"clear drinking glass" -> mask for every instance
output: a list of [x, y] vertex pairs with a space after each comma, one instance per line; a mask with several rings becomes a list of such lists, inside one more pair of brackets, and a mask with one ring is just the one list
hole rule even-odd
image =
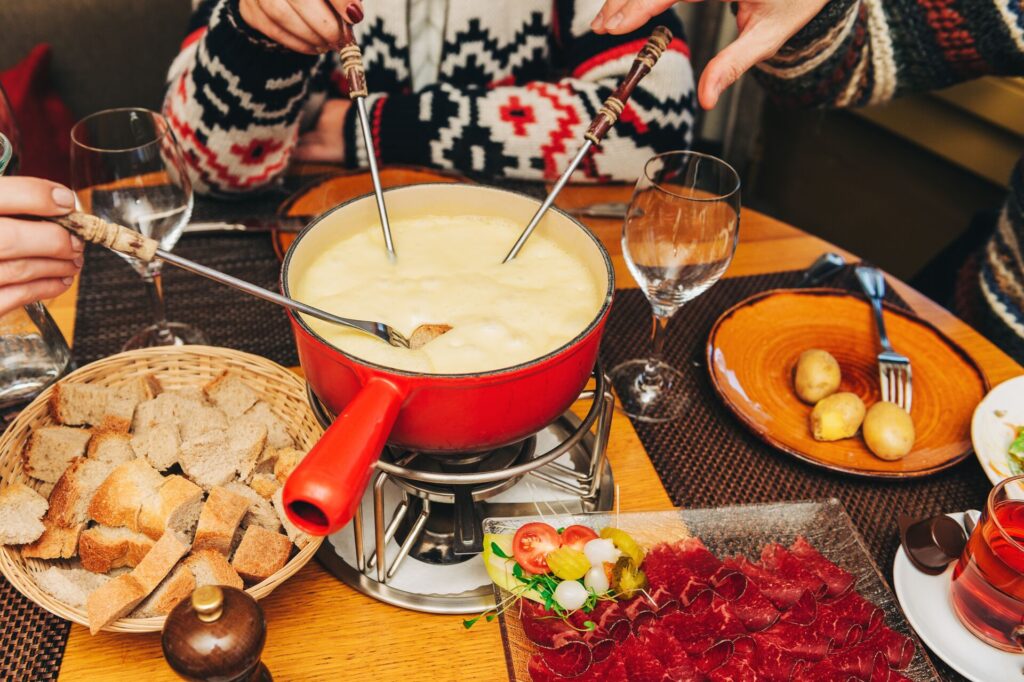
[[[182, 152], [166, 120], [157, 112], [136, 108], [123, 108], [98, 112], [77, 123], [72, 130], [71, 166], [73, 186], [83, 210], [105, 219], [134, 229], [158, 241], [164, 251], [172, 250], [188, 222], [193, 208], [193, 195]], [[125, 256], [142, 278], [150, 295], [154, 323], [133, 336], [124, 346], [125, 350], [146, 347], [206, 343], [205, 334], [185, 323], [167, 321], [161, 276], [163, 263], [158, 260], [147, 263]]]
[[[35, 302], [9, 312], [0, 317], [0, 409], [20, 405], [34, 398], [47, 386], [65, 373], [70, 366], [70, 349], [60, 330], [42, 303]], [[13, 174], [17, 169], [20, 156], [20, 135], [3, 88], [0, 86], [0, 176]]]
[[610, 375], [624, 411], [633, 418], [647, 422], [665, 422], [682, 416], [688, 403], [683, 384], [683, 373], [662, 360], [666, 325], [683, 304], [700, 295], [720, 279], [730, 263], [737, 245], [740, 209], [740, 179], [733, 168], [720, 159], [696, 152], [680, 151], [653, 156], [646, 164], [637, 184], [625, 219], [622, 240], [623, 255], [631, 273], [652, 305], [654, 315], [652, 353], [649, 358], [629, 360], [613, 368]]

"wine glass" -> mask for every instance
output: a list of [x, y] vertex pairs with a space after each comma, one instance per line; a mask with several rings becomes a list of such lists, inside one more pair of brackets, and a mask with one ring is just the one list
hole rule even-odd
[[[140, 108], [122, 108], [97, 112], [77, 123], [72, 130], [71, 168], [73, 185], [83, 210], [115, 223], [127, 226], [159, 242], [160, 248], [166, 251], [173, 249], [189, 220], [193, 206], [193, 195], [182, 152], [165, 118], [158, 113]], [[148, 347], [207, 343], [205, 335], [197, 329], [184, 323], [167, 321], [161, 275], [163, 261], [156, 260], [146, 263], [132, 257], [124, 256], [143, 279], [150, 297], [154, 322], [132, 337], [124, 346], [124, 350]]]
[[19, 129], [15, 121], [12, 108], [4, 90], [0, 86], [0, 136], [7, 142], [0, 142], [0, 175], [16, 175], [19, 166], [21, 144]]
[[688, 404], [683, 373], [662, 360], [666, 325], [683, 304], [700, 295], [720, 279], [731, 261], [737, 244], [740, 208], [740, 180], [734, 169], [723, 161], [712, 156], [695, 152], [678, 151], [657, 155], [648, 160], [636, 185], [624, 223], [622, 249], [629, 270], [652, 305], [654, 318], [651, 356], [647, 358], [629, 360], [613, 368], [610, 375], [624, 411], [630, 416], [643, 422], [665, 422], [682, 416]]

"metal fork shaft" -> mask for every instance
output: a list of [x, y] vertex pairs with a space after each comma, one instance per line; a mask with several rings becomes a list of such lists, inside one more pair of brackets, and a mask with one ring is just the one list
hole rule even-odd
[[894, 351], [887, 334], [884, 320], [882, 303], [885, 293], [885, 281], [881, 271], [876, 268], [863, 266], [857, 266], [855, 273], [867, 296], [873, 311], [881, 345], [885, 351]]

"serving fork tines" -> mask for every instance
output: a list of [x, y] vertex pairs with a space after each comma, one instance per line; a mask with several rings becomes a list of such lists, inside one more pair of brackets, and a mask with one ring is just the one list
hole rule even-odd
[[861, 264], [855, 268], [856, 276], [870, 303], [874, 316], [882, 350], [877, 357], [878, 361], [881, 396], [883, 401], [894, 403], [909, 413], [912, 405], [912, 370], [909, 358], [895, 351], [887, 335], [883, 314], [882, 302], [885, 292], [885, 281], [883, 273], [879, 269]]

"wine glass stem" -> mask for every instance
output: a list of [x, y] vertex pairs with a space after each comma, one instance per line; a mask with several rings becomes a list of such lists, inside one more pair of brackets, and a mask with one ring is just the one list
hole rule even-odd
[[174, 336], [168, 325], [166, 314], [161, 271], [157, 269], [143, 276], [150, 296], [151, 306], [155, 326], [157, 331], [157, 335], [161, 342], [170, 345], [174, 343]]
[[662, 378], [658, 371], [657, 365], [662, 359], [666, 329], [672, 315], [665, 315], [654, 312], [653, 316], [652, 337], [652, 351], [645, 365], [641, 381], [644, 386], [651, 387], [659, 386], [662, 382]]

